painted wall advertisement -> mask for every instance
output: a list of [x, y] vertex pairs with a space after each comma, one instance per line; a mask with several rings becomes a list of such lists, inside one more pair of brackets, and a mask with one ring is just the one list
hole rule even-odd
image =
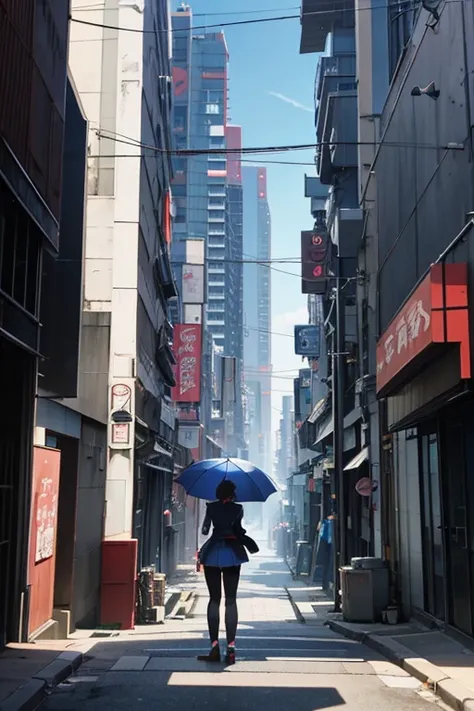
[[55, 547], [57, 520], [59, 477], [59, 466], [60, 458], [57, 453], [37, 449], [35, 453], [35, 513], [34, 517], [35, 535], [35, 564], [54, 556]]
[[28, 580], [30, 587], [30, 593], [28, 623], [28, 632], [31, 633], [39, 628], [52, 617], [54, 602], [54, 588], [56, 557], [56, 543], [58, 524], [58, 504], [60, 473], [61, 451], [44, 447], [35, 446], [33, 458], [33, 480], [31, 516], [31, 533], [29, 551]]
[[182, 280], [182, 300], [183, 304], [200, 304], [204, 303], [204, 266], [199, 264], [192, 265], [190, 264], [183, 265]]
[[172, 399], [176, 402], [199, 402], [201, 393], [201, 342], [202, 338], [201, 329], [201, 325], [197, 324], [189, 325], [179, 324], [174, 327], [174, 352], [176, 360], [175, 373], [176, 385], [172, 391]]

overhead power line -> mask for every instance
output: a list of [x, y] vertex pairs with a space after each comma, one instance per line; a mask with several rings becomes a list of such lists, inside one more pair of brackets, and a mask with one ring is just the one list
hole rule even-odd
[[[240, 159], [239, 162], [255, 166], [255, 167], [271, 165], [298, 166], [303, 166], [314, 167], [315, 165], [314, 161], [292, 161], [274, 160], [270, 161], [251, 159]], [[88, 158], [102, 158], [106, 159], [119, 158], [149, 158], [153, 156], [147, 155], [143, 153], [137, 154], [92, 154], [88, 155]]]
[[[301, 13], [258, 18], [193, 26], [189, 28], [171, 28], [159, 30], [152, 30], [110, 25], [109, 24], [95, 23], [70, 16], [70, 21], [80, 24], [106, 29], [118, 31], [126, 31], [134, 33], [147, 34], [152, 34], [174, 32], [186, 33], [187, 32], [194, 32], [198, 30], [221, 29], [226, 27], [239, 26], [245, 26], [263, 23], [287, 21], [290, 20], [301, 19]], [[387, 3], [389, 4], [377, 6], [376, 10], [394, 8], [399, 9], [401, 5], [407, 5], [409, 9], [415, 10], [420, 6], [412, 0], [401, 0], [401, 2]], [[305, 13], [302, 17], [321, 16], [332, 14], [334, 10], [319, 10]], [[371, 10], [374, 8], [370, 7], [354, 8], [341, 8], [341, 12], [348, 12], [352, 13]], [[472, 2], [472, 0], [447, 0], [447, 3], [454, 2]], [[76, 11], [80, 11], [79, 7]]]
[[243, 330], [250, 330], [256, 332], [262, 333], [279, 336], [286, 337], [294, 339], [294, 334], [287, 333], [277, 332], [270, 330], [262, 329], [251, 327], [245, 327], [244, 325]]
[[[264, 22], [277, 22], [300, 18], [299, 14], [272, 17], [270, 18], [260, 18], [204, 25], [191, 27], [190, 31], [217, 29], [233, 26], [257, 24]], [[95, 27], [117, 31], [124, 31], [142, 34], [155, 34], [159, 33], [168, 34], [168, 32], [188, 32], [187, 28], [173, 28], [157, 30], [150, 30], [96, 23], [71, 17], [70, 15], [70, 21], [80, 24]]]
[[[249, 10], [238, 10], [223, 12], [193, 13], [193, 17], [229, 16], [237, 16], [263, 14], [273, 12], [286, 12], [299, 10], [299, 6], [292, 6], [288, 7], [284, 7]], [[106, 9], [104, 0], [101, 1], [94, 4], [84, 5], [76, 9], [81, 12], [91, 10], [97, 11]]]
[[[131, 137], [125, 137], [109, 136], [102, 130], [95, 130], [98, 137], [118, 143], [156, 152], [165, 155], [169, 155], [177, 157], [215, 156], [217, 157], [231, 155], [237, 156], [246, 155], [262, 155], [315, 149], [319, 147], [348, 146], [378, 146], [377, 142], [367, 141], [322, 141], [314, 143], [300, 144], [292, 144], [269, 146], [230, 148], [182, 149], [167, 149], [143, 143]], [[464, 150], [464, 144], [452, 143], [444, 145], [397, 141], [397, 142], [384, 141], [382, 145], [386, 147], [411, 148], [437, 150]]]
[[223, 16], [236, 16], [258, 14], [262, 14], [272, 12], [287, 12], [300, 9], [299, 6], [290, 6], [292, 7], [269, 8], [265, 9], [245, 10], [239, 11], [239, 10], [224, 12], [197, 13], [193, 13], [193, 17]]

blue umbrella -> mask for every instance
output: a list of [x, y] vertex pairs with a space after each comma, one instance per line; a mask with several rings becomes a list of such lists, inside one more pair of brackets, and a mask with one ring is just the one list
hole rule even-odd
[[248, 461], [231, 458], [220, 458], [203, 460], [195, 463], [186, 468], [175, 481], [186, 490], [188, 495], [209, 501], [214, 500], [217, 486], [225, 479], [230, 480], [236, 485], [236, 500], [240, 502], [262, 502], [267, 500], [270, 495], [276, 492], [277, 488], [271, 478], [261, 470]]

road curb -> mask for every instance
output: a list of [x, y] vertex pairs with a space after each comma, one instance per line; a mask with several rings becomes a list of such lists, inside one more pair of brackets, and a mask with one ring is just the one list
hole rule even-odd
[[67, 651], [60, 654], [54, 661], [47, 665], [9, 696], [4, 702], [0, 704], [0, 711], [34, 711], [42, 702], [48, 693], [56, 686], [73, 674], [83, 662], [83, 653]]
[[383, 655], [390, 661], [396, 664], [422, 683], [430, 685], [443, 701], [457, 711], [474, 711], [474, 693], [465, 687], [461, 683], [450, 677], [441, 669], [424, 658], [418, 656], [411, 650], [397, 641], [387, 637], [354, 630], [344, 623], [329, 620], [328, 625], [332, 630], [352, 640], [361, 642]]
[[300, 610], [291, 593], [288, 588], [288, 587], [285, 586], [285, 591], [292, 606], [295, 615], [299, 623], [306, 624], [306, 620], [304, 616]]

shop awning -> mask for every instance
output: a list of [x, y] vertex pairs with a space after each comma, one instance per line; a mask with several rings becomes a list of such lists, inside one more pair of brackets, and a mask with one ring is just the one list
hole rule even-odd
[[[314, 447], [333, 432], [334, 428], [334, 421], [331, 415], [331, 417], [328, 421], [323, 427], [312, 446]], [[353, 425], [360, 419], [361, 415], [360, 408], [356, 407], [349, 414], [344, 417], [344, 428], [345, 430]]]
[[161, 471], [169, 474], [173, 474], [172, 470], [163, 466], [162, 466], [148, 462], [144, 462], [145, 466], [152, 469], [157, 471]]
[[365, 447], [344, 467], [344, 471], [354, 470], [360, 467], [362, 463], [368, 460], [369, 451], [368, 447]]
[[315, 406], [311, 413], [307, 419], [309, 423], [314, 424], [324, 411], [327, 403], [327, 398], [321, 398]]
[[154, 452], [160, 455], [167, 456], [165, 457], [172, 458], [172, 452], [169, 451], [165, 449], [159, 444], [155, 441], [153, 448]]
[[319, 443], [323, 440], [329, 435], [333, 432], [334, 426], [333, 419], [331, 418], [326, 424], [323, 428], [322, 430], [313, 444], [313, 446], [317, 445]]

